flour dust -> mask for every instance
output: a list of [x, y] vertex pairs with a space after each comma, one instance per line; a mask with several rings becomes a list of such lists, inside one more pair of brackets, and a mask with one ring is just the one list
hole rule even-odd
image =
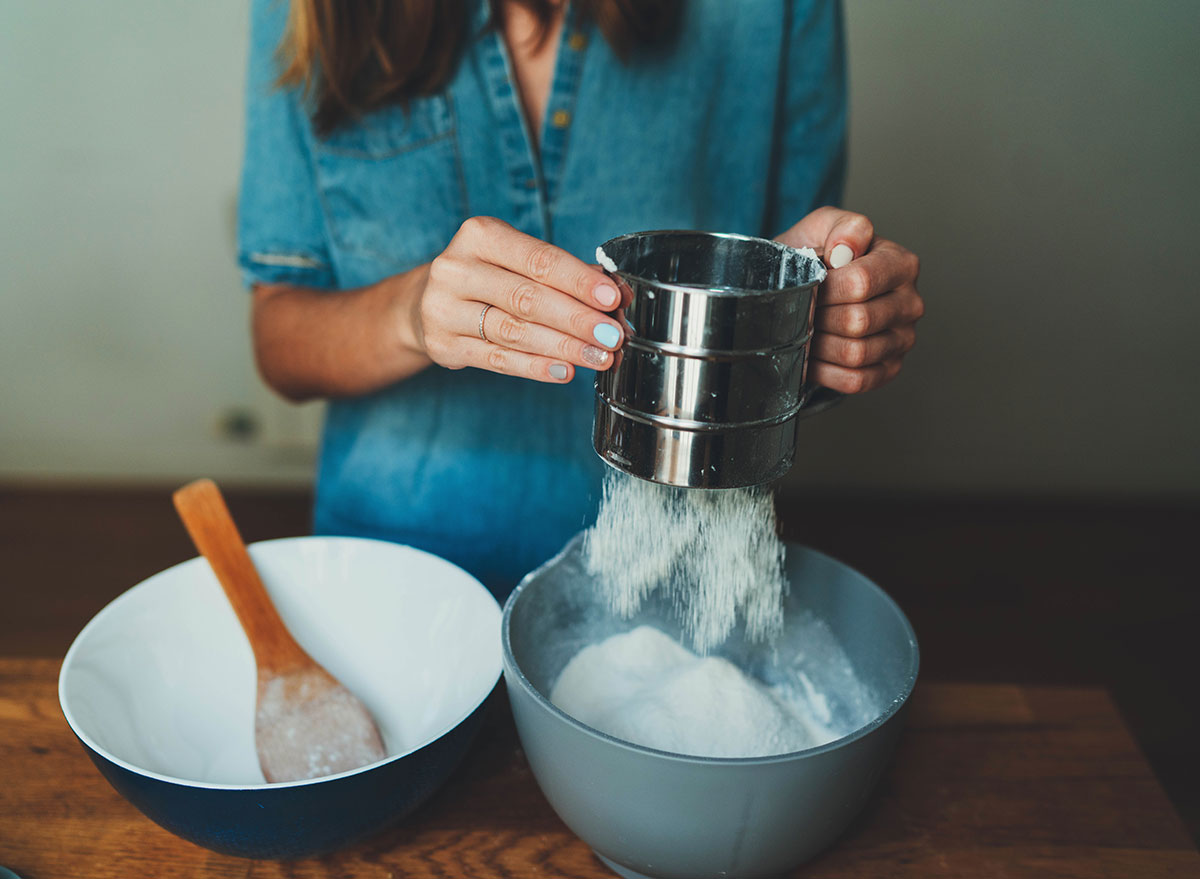
[[749, 640], [772, 640], [783, 628], [783, 600], [787, 592], [783, 545], [777, 534], [773, 495], [763, 487], [716, 490], [681, 489], [648, 482], [613, 470], [606, 474], [597, 522], [586, 534], [583, 547], [585, 565], [605, 594], [612, 611], [623, 618], [631, 618], [653, 591], [667, 590], [680, 615], [685, 635], [697, 651], [704, 653], [723, 642], [742, 618]]

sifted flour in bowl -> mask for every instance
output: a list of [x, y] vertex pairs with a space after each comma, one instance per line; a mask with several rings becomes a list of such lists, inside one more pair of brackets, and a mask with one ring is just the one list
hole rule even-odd
[[698, 656], [658, 629], [644, 625], [584, 648], [565, 666], [549, 696], [556, 706], [585, 724], [622, 740], [666, 751], [703, 757], [755, 757], [786, 753], [824, 744], [837, 738], [825, 699], [811, 688], [769, 687], [750, 677], [725, 658]]

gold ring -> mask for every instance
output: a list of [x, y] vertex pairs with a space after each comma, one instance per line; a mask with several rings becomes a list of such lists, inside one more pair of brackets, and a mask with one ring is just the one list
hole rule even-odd
[[478, 334], [482, 341], [488, 342], [484, 329], [484, 323], [488, 310], [493, 307], [491, 304], [485, 304], [480, 314], [478, 326]]

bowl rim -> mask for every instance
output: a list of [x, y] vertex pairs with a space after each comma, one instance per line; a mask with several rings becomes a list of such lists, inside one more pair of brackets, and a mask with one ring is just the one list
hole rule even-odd
[[[331, 775], [286, 782], [268, 782], [245, 784], [210, 782], [180, 778], [140, 767], [114, 754], [96, 742], [76, 720], [67, 701], [65, 687], [68, 672], [79, 646], [90, 629], [138, 590], [147, 587], [154, 581], [180, 568], [203, 564], [203, 558], [198, 556], [178, 563], [153, 574], [122, 592], [95, 614], [74, 638], [61, 664], [58, 680], [58, 695], [60, 709], [74, 734], [88, 750], [117, 766], [142, 777], [191, 788], [215, 790], [247, 790], [258, 791], [294, 788], [333, 781], [357, 775], [403, 759], [435, 743], [466, 721], [487, 699], [494, 690], [503, 670], [503, 655], [491, 683], [461, 716], [435, 734], [402, 752], [354, 769]], [[499, 603], [477, 578], [451, 562], [433, 553], [393, 541], [351, 536], [323, 535], [305, 535], [258, 541], [248, 544], [249, 548], [267, 545], [282, 545], [292, 543], [351, 543], [374, 544], [416, 552], [433, 558], [462, 572], [496, 608], [498, 615], [502, 613]]]
[[865, 737], [884, 725], [904, 707], [915, 688], [920, 664], [919, 645], [912, 625], [897, 603], [879, 585], [856, 569], [823, 552], [802, 544], [784, 542], [788, 552], [802, 551], [824, 559], [849, 571], [874, 590], [897, 617], [909, 641], [911, 662], [901, 691], [878, 716], [847, 734], [822, 745], [772, 755], [741, 757], [713, 757], [683, 754], [629, 742], [597, 729], [578, 720], [555, 705], [534, 686], [521, 669], [513, 653], [510, 634], [512, 611], [521, 594], [537, 575], [559, 563], [584, 537], [580, 532], [557, 555], [525, 576], [505, 602], [501, 624], [502, 652], [505, 671], [511, 671], [522, 688], [532, 696], [537, 704], [579, 731], [634, 753], [668, 759], [672, 762], [713, 766], [766, 765], [789, 762], [801, 756], [810, 757], [837, 750]]

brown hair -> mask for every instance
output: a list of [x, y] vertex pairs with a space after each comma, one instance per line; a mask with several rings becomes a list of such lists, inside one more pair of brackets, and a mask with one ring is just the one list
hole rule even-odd
[[[466, 39], [467, 0], [290, 0], [288, 25], [279, 49], [283, 69], [279, 84], [302, 87], [312, 105], [314, 127], [325, 135], [337, 126], [374, 109], [438, 91], [451, 79]], [[673, 35], [681, 0], [575, 0], [581, 13], [595, 22], [618, 57], [627, 58], [636, 46], [657, 43]], [[542, 40], [562, 0], [508, 0], [525, 6], [539, 18]], [[490, 0], [492, 26], [502, 22], [504, 10], [501, 0]]]

